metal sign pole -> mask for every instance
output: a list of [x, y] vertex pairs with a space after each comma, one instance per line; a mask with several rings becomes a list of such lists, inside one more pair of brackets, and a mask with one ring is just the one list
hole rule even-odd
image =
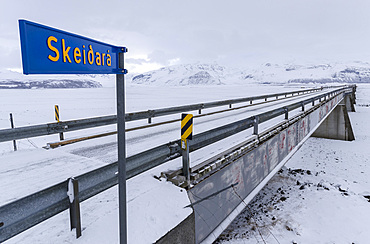
[[[117, 119], [118, 141], [118, 168], [119, 198], [119, 229], [120, 235], [119, 239], [121, 244], [127, 244], [127, 217], [126, 194], [126, 162], [125, 139], [125, 101], [124, 78], [124, 73], [122, 74], [116, 74], [116, 90], [117, 108]], [[119, 68], [123, 69], [124, 65], [124, 52], [127, 50], [124, 48], [123, 52], [119, 54]]]
[[183, 169], [183, 173], [185, 177], [188, 182], [190, 181], [190, 170], [189, 155], [189, 151], [188, 140], [187, 139], [181, 140], [182, 148], [182, 159]]

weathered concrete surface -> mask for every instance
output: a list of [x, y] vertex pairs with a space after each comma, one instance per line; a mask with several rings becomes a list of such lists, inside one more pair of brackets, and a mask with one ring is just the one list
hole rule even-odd
[[345, 105], [348, 112], [355, 112], [355, 108], [354, 103], [355, 105], [355, 100], [354, 95], [350, 94], [346, 96], [345, 97], [342, 102], [341, 104]]
[[354, 137], [346, 106], [350, 105], [352, 112], [353, 101], [348, 96], [342, 93], [328, 100], [327, 100], [311, 111], [306, 111], [304, 116], [299, 117], [298, 120], [292, 120], [288, 127], [282, 127], [279, 133], [268, 138], [260, 143], [258, 147], [244, 153], [236, 160], [217, 171], [211, 174], [188, 190], [188, 194], [194, 211], [190, 216], [155, 243], [161, 244], [164, 243], [212, 243], [219, 234], [219, 226], [226, 226], [235, 218], [234, 211], [239, 212], [239, 206], [245, 207], [252, 198], [301, 146], [313, 133], [320, 137], [344, 140], [354, 140]]
[[[347, 105], [339, 104], [327, 118], [323, 122], [316, 131], [311, 135], [314, 137], [332, 139], [350, 141], [355, 140], [347, 109]], [[348, 98], [347, 101], [349, 101], [349, 96], [346, 96], [343, 101], [346, 103], [346, 98]]]
[[195, 220], [194, 213], [190, 215], [183, 221], [178, 225], [171, 230], [165, 235], [156, 242], [156, 244], [195, 244]]

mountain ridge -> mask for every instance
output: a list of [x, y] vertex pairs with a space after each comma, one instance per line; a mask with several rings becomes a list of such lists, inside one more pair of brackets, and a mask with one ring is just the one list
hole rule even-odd
[[253, 67], [248, 67], [244, 69], [227, 67], [216, 64], [192, 64], [168, 66], [160, 69], [136, 75], [132, 77], [131, 83], [145, 85], [167, 85], [174, 86], [197, 85], [242, 85], [248, 83], [275, 84], [292, 83], [315, 83], [319, 84], [328, 83], [370, 83], [370, 64], [362, 62], [356, 62], [352, 64], [343, 64], [339, 63], [329, 64], [302, 65], [290, 64], [276, 64], [266, 63], [262, 65]]
[[23, 81], [7, 79], [8, 80], [0, 80], [0, 89], [47, 89], [70, 88], [99, 88], [103, 86], [98, 82], [93, 80], [87, 80], [65, 79], [50, 79], [34, 81]]

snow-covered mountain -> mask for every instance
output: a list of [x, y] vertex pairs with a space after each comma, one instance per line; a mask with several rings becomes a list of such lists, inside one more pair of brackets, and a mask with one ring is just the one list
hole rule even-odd
[[137, 75], [132, 77], [132, 83], [137, 84], [156, 85], [160, 86], [165, 85], [177, 86], [192, 85], [240, 85], [250, 83], [260, 83], [267, 84], [272, 83], [276, 84], [283, 83], [370, 83], [370, 63], [358, 62], [350, 64], [342, 64], [338, 63], [332, 64], [303, 65], [287, 64], [274, 64], [268, 63], [253, 67], [247, 67], [240, 69], [226, 67], [215, 64], [193, 64], [171, 66], [162, 68], [161, 69]]
[[229, 70], [222, 66], [215, 64], [188, 64], [186, 65], [178, 65], [161, 68], [161, 69], [137, 75], [132, 78], [132, 83], [139, 84], [171, 85], [174, 86], [197, 85], [219, 85], [223, 84], [226, 79], [228, 75], [232, 75]]
[[101, 87], [105, 84], [114, 83], [114, 76], [102, 75], [24, 75], [18, 71], [4, 70], [0, 70], [0, 89], [29, 89], [52, 88], [97, 88]]
[[[308, 64], [276, 64], [268, 63], [240, 68], [222, 66], [215, 63], [211, 64], [186, 64], [164, 67], [160, 69], [140, 74], [128, 74], [125, 79], [128, 84], [136, 84], [162, 86], [186, 86], [209, 85], [243, 85], [253, 83], [269, 84], [308, 83], [316, 84], [333, 83], [370, 83], [370, 63], [362, 62], [354, 62], [352, 63], [332, 63], [316, 64], [312, 65]], [[60, 88], [111, 87], [115, 87], [115, 75], [110, 75], [34, 75], [26, 76], [18, 72], [6, 70], [0, 70], [0, 88]]]
[[51, 88], [98, 88], [103, 86], [98, 82], [91, 80], [60, 79], [57, 80], [53, 79], [46, 79], [48, 80], [32, 81], [24, 81], [4, 80], [0, 80], [0, 89], [30, 89]]

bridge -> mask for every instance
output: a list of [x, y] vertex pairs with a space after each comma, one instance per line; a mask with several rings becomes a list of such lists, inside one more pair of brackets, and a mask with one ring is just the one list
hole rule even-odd
[[[187, 190], [190, 204], [184, 207], [191, 209], [191, 214], [159, 240], [158, 243], [211, 243], [240, 211], [290, 158], [310, 136], [314, 136], [342, 140], [355, 140], [349, 119], [348, 112], [354, 111], [356, 86], [343, 86], [311, 89], [230, 100], [190, 105], [126, 114], [126, 122], [148, 120], [148, 124], [133, 125], [128, 127], [127, 131], [136, 131], [133, 137], [128, 136], [128, 149], [138, 142], [140, 147], [151, 149], [134, 154], [130, 152], [127, 159], [127, 177], [131, 178], [164, 163], [181, 159], [181, 151], [180, 140], [172, 140], [179, 137], [179, 129], [177, 123], [181, 118], [170, 117], [183, 112], [196, 112], [194, 126], [200, 128], [189, 143], [190, 152], [193, 156], [190, 165], [190, 180], [183, 175], [184, 169], [179, 169], [180, 164], [172, 170], [163, 172], [162, 176]], [[79, 208], [80, 203], [117, 184], [117, 162], [110, 162], [109, 164], [76, 176], [15, 200], [7, 199], [4, 204], [0, 202], [0, 242], [4, 241], [65, 210], [71, 209], [71, 226], [81, 232]], [[103, 117], [0, 130], [0, 142], [67, 132], [100, 126], [115, 124], [117, 120], [116, 115]], [[94, 135], [48, 144], [50, 148], [69, 144], [105, 135]], [[144, 138], [152, 138], [147, 129], [154, 129], [153, 135], [161, 136], [154, 140], [157, 146], [150, 147]], [[169, 125], [162, 132], [154, 128]], [[170, 119], [159, 119], [168, 115]], [[74, 150], [76, 154], [85, 152]], [[160, 122], [154, 123], [154, 118]], [[213, 126], [220, 123], [223, 126]]]

